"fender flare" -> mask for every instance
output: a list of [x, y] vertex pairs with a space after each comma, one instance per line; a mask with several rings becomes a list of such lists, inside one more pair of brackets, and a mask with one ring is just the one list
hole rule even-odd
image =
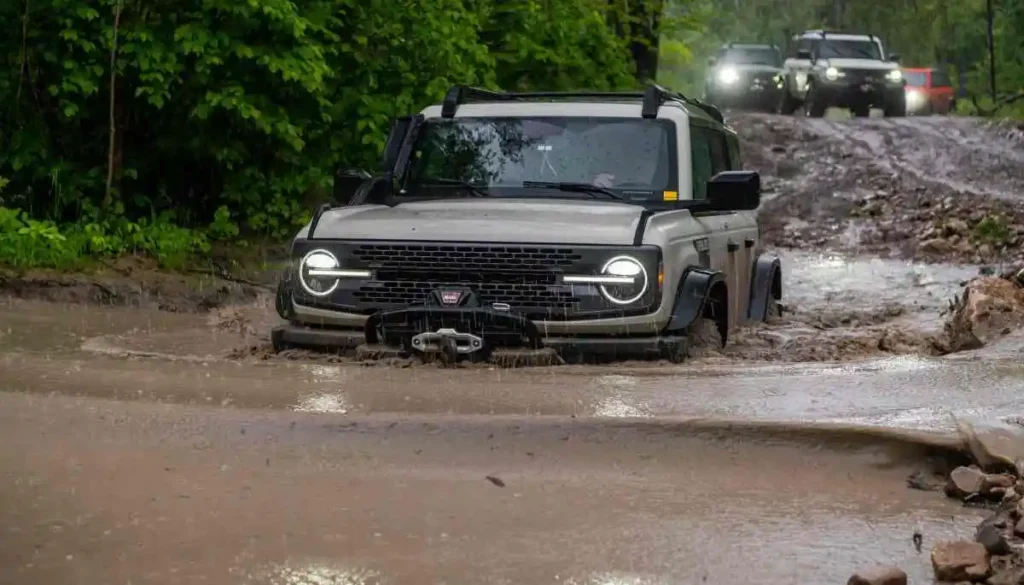
[[[686, 270], [680, 279], [670, 319], [665, 329], [669, 331], [679, 331], [683, 330], [703, 316], [712, 288], [719, 283], [725, 284], [725, 278], [722, 272], [703, 268], [691, 267]], [[719, 324], [723, 345], [726, 340], [728, 325], [728, 320], [724, 323]]]
[[275, 307], [276, 311], [281, 318], [290, 321], [294, 320], [294, 307], [292, 303], [292, 290], [291, 286], [293, 273], [290, 267], [283, 270], [279, 277], [277, 289], [275, 295]]
[[764, 321], [767, 317], [769, 299], [782, 300], [781, 263], [778, 257], [773, 254], [761, 253], [753, 263], [747, 319], [755, 322]]

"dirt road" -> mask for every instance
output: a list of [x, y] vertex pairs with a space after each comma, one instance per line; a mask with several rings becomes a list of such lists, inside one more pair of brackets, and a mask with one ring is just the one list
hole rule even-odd
[[[787, 266], [784, 289], [791, 312], [783, 321], [741, 332], [733, 346], [682, 366], [663, 364], [450, 369], [302, 355], [268, 356], [265, 331], [276, 318], [263, 291], [243, 283], [205, 283], [197, 294], [185, 280], [128, 272], [102, 277], [55, 277], [2, 281], [6, 293], [39, 299], [0, 301], [0, 526], [0, 584], [155, 583], [321, 584], [434, 583], [843, 583], [854, 570], [880, 563], [898, 564], [917, 582], [930, 582], [929, 546], [941, 538], [970, 537], [981, 512], [906, 486], [911, 472], [932, 481], [958, 457], [957, 416], [992, 422], [1024, 413], [1020, 335], [974, 352], [938, 357], [930, 339], [941, 331], [947, 300], [990, 259], [965, 253], [922, 253], [920, 231], [948, 213], [914, 211], [903, 246], [865, 238], [862, 245], [889, 258], [852, 255], [851, 233], [868, 234], [909, 200], [974, 196], [973, 209], [1015, 205], [1012, 137], [965, 120], [816, 121], [747, 115], [733, 120], [773, 194], [763, 213]], [[921, 151], [944, 132], [956, 138], [943, 151], [948, 160], [979, 165], [972, 171], [951, 169]], [[834, 203], [869, 188], [889, 206], [879, 215], [850, 214], [861, 202]], [[883, 172], [861, 163], [873, 152]], [[924, 536], [923, 553], [912, 542], [915, 530]]]

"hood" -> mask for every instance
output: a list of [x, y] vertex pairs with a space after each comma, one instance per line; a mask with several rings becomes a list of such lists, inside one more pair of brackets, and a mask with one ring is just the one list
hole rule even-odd
[[[631, 245], [643, 210], [640, 206], [600, 200], [494, 199], [451, 199], [405, 203], [394, 207], [371, 205], [337, 208], [324, 213], [315, 229], [314, 238], [438, 241], [619, 245]], [[304, 238], [308, 232], [308, 224], [296, 237]]]
[[750, 64], [743, 64], [723, 63], [719, 68], [730, 68], [734, 69], [738, 72], [747, 73], [777, 73], [781, 71], [780, 67], [770, 65]]
[[840, 69], [853, 69], [868, 70], [887, 71], [898, 68], [898, 63], [890, 62], [869, 59], [841, 58], [831, 58], [826, 60], [828, 65]]

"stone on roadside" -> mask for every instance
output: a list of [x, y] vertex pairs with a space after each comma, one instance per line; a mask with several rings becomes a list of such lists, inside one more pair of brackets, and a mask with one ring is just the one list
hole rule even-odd
[[1018, 520], [1014, 527], [1014, 534], [1019, 537], [1024, 537], [1024, 518], [1020, 518], [1022, 519]]
[[1005, 474], [984, 474], [980, 492], [984, 495], [997, 495], [1001, 498], [1006, 491], [1014, 486], [1015, 480], [1012, 476]]
[[936, 580], [956, 582], [960, 581], [979, 582], [984, 580], [990, 573], [989, 555], [984, 546], [978, 542], [960, 541], [944, 541], [936, 544], [931, 553], [931, 559]]
[[941, 238], [931, 238], [921, 242], [920, 247], [923, 251], [938, 254], [950, 252], [953, 248], [953, 246], [948, 240]]
[[886, 566], [878, 566], [865, 570], [859, 571], [849, 578], [847, 585], [907, 585], [907, 574], [902, 570], [896, 567]]
[[958, 298], [944, 327], [953, 351], [976, 349], [1003, 336], [1004, 332], [1024, 326], [1024, 290], [1011, 282], [997, 277], [978, 277], [966, 284], [963, 296]]
[[961, 466], [953, 470], [945, 488], [945, 492], [948, 496], [953, 497], [962, 498], [980, 492], [984, 484], [985, 475], [981, 470], [974, 468]]
[[990, 555], [1006, 555], [1012, 552], [1010, 545], [997, 527], [991, 524], [981, 525], [976, 534], [976, 541], [983, 546]]

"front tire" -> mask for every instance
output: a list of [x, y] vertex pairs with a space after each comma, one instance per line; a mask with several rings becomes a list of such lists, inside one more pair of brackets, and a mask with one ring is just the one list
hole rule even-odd
[[778, 112], [783, 115], [794, 115], [801, 105], [800, 101], [793, 97], [788, 87], [783, 91], [778, 108]]
[[825, 115], [828, 105], [822, 98], [821, 93], [816, 87], [815, 83], [811, 83], [807, 92], [804, 106], [806, 115], [813, 118], [821, 118]]
[[896, 97], [886, 102], [883, 108], [884, 117], [905, 117], [907, 114], [907, 109], [905, 96], [899, 96], [901, 97]]

